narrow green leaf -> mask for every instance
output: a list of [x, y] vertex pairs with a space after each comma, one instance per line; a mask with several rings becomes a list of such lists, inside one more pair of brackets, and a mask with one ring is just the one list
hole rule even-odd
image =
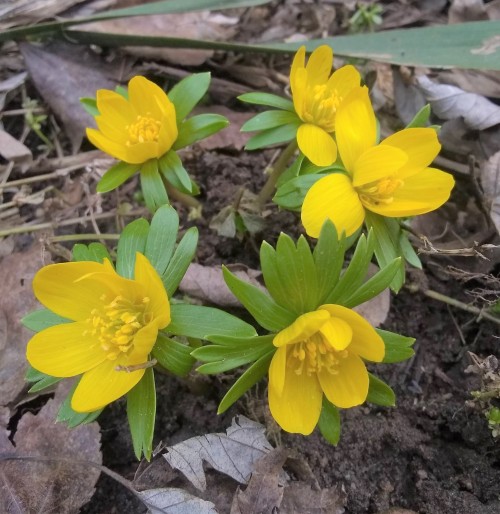
[[261, 336], [257, 336], [255, 333], [251, 336], [247, 336], [241, 337], [233, 335], [210, 335], [206, 337], [207, 340], [218, 345], [223, 346], [243, 348], [259, 346], [267, 346], [273, 348], [272, 344], [275, 334], [269, 334]]
[[290, 141], [296, 137], [297, 130], [300, 124], [299, 122], [294, 122], [260, 132], [249, 139], [245, 147], [245, 150], [254, 150]]
[[223, 273], [225, 282], [231, 291], [240, 301], [244, 306], [262, 327], [270, 331], [278, 331], [288, 326], [295, 321], [296, 315], [277, 304], [271, 297], [256, 287], [239, 279], [223, 266]]
[[397, 363], [411, 358], [415, 353], [412, 346], [416, 339], [379, 329], [376, 329], [377, 333], [381, 336], [384, 341], [385, 347], [385, 354], [383, 362], [386, 363]]
[[93, 242], [88, 245], [89, 254], [92, 260], [96, 262], [102, 263], [106, 258], [112, 264], [112, 260], [108, 250], [102, 243]]
[[57, 422], [65, 422], [69, 428], [74, 428], [77, 426], [90, 423], [95, 420], [99, 416], [103, 409], [101, 409], [87, 413], [82, 413], [74, 411], [71, 406], [71, 400], [74, 392], [81, 378], [78, 378], [71, 389], [69, 393], [61, 405], [58, 412], [56, 419]]
[[169, 99], [174, 103], [175, 107], [177, 124], [179, 125], [182, 120], [184, 120], [206, 93], [209, 87], [211, 77], [210, 72], [206, 72], [202, 73], [193, 74], [184, 78], [174, 86], [168, 94]]
[[295, 211], [300, 211], [305, 197], [311, 186], [326, 175], [320, 174], [313, 174], [311, 175], [302, 175], [290, 180], [279, 187], [272, 201], [284, 209]]
[[91, 254], [87, 245], [79, 243], [78, 243], [73, 246], [72, 253], [72, 261], [74, 262], [91, 261], [92, 259]]
[[141, 380], [127, 393], [127, 414], [133, 445], [135, 456], [140, 461], [143, 453], [148, 462], [151, 459], [156, 411], [156, 394], [153, 368], [147, 368]]
[[87, 97], [82, 97], [84, 98], [80, 98], [80, 102], [85, 111], [93, 117], [101, 115], [98, 109], [97, 108], [96, 100], [95, 98]]
[[198, 237], [198, 230], [196, 227], [192, 227], [186, 231], [186, 232], [179, 243], [162, 277], [163, 282], [169, 297], [172, 298], [180, 283], [196, 252]]
[[262, 131], [275, 128], [290, 123], [300, 122], [298, 116], [293, 112], [281, 110], [270, 110], [259, 113], [245, 122], [239, 130], [242, 132]]
[[420, 259], [413, 246], [410, 242], [408, 238], [408, 234], [405, 230], [401, 230], [399, 241], [399, 245], [403, 256], [406, 261], [411, 265], [419, 269], [422, 269], [422, 264]]
[[197, 368], [197, 372], [204, 374], [216, 374], [225, 372], [256, 361], [270, 351], [268, 345], [242, 348], [213, 345], [208, 345], [197, 349], [191, 353], [196, 359], [206, 363]]
[[252, 364], [239, 378], [228, 391], [220, 403], [218, 409], [218, 414], [222, 414], [224, 412], [245, 393], [259, 381], [268, 373], [269, 366], [276, 349], [274, 349], [265, 354]]
[[238, 96], [238, 100], [248, 103], [267, 106], [273, 107], [293, 112], [295, 112], [293, 104], [291, 100], [272, 94], [268, 93], [254, 92], [250, 92]]
[[294, 161], [293, 163], [278, 179], [276, 185], [277, 189], [289, 181], [299, 176], [301, 169], [305, 156], [300, 153]]
[[412, 120], [407, 126], [406, 128], [412, 128], [425, 127], [429, 124], [429, 120], [431, 113], [431, 109], [430, 104], [427, 104], [421, 108], [416, 114]]
[[136, 164], [131, 164], [120, 161], [107, 170], [98, 183], [96, 189], [97, 193], [105, 193], [115, 189], [126, 181], [140, 169], [140, 165]]
[[192, 348], [166, 336], [160, 332], [152, 352], [153, 357], [156, 358], [160, 365], [174, 374], [180, 376], [186, 376], [191, 370], [195, 360], [191, 355]]
[[152, 219], [145, 247], [145, 255], [161, 277], [164, 273], [173, 254], [177, 237], [179, 225], [179, 218], [175, 209], [169, 205], [164, 205], [158, 209]]
[[158, 169], [158, 159], [151, 159], [143, 164], [140, 172], [141, 186], [146, 205], [151, 213], [155, 213], [157, 209], [163, 205], [168, 205], [169, 201], [165, 186]]
[[171, 150], [160, 158], [158, 162], [160, 171], [169, 183], [181, 191], [187, 194], [192, 194], [192, 183], [189, 174], [185, 169], [180, 158], [174, 150]]
[[323, 437], [331, 444], [335, 446], [337, 445], [340, 439], [341, 431], [341, 423], [340, 414], [337, 408], [324, 397], [320, 416], [318, 426]]
[[179, 132], [178, 137], [173, 146], [173, 150], [177, 150], [193, 144], [198, 141], [206, 138], [225, 128], [230, 122], [222, 115], [206, 113], [193, 116], [182, 123], [179, 127]]
[[121, 235], [118, 243], [117, 252], [116, 269], [117, 273], [125, 278], [133, 279], [134, 275], [135, 260], [137, 252], [144, 254], [149, 230], [149, 224], [145, 219], [141, 218], [128, 224], [124, 229]]
[[171, 334], [202, 339], [212, 335], [226, 335], [236, 337], [251, 337], [256, 335], [256, 331], [251, 325], [228, 313], [219, 309], [203, 306], [178, 303], [171, 305], [171, 322], [165, 330]]
[[28, 392], [33, 393], [41, 391], [56, 384], [63, 379], [59, 377], [54, 377], [43, 373], [30, 366], [29, 366], [25, 376], [25, 380], [33, 384]]
[[32, 312], [23, 317], [21, 321], [24, 327], [34, 332], [38, 332], [47, 328], [57, 325], [70, 322], [72, 321], [62, 317], [61, 317], [54, 313], [48, 309], [41, 309]]
[[369, 378], [369, 388], [368, 395], [366, 401], [377, 405], [389, 407], [395, 406], [396, 402], [395, 394], [391, 387], [379, 378], [368, 372]]

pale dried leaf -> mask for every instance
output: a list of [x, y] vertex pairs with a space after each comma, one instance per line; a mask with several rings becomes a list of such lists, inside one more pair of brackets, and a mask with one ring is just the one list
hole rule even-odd
[[32, 154], [29, 148], [8, 133], [0, 129], [0, 155], [5, 159], [9, 161], [13, 161], [20, 164], [26, 164], [32, 162]]
[[488, 20], [488, 15], [483, 0], [453, 0], [448, 12], [448, 22], [451, 24], [475, 21]]
[[[377, 327], [384, 323], [387, 318], [390, 309], [391, 299], [389, 288], [384, 290], [384, 291], [375, 297], [368, 301], [353, 308], [353, 310], [357, 312], [367, 320], [372, 326]], [[379, 269], [376, 265], [370, 264], [367, 275], [367, 279], [373, 276]]]
[[481, 183], [489, 209], [490, 216], [499, 234], [500, 234], [500, 152], [497, 152], [484, 163], [481, 170]]
[[466, 92], [455, 86], [435, 83], [425, 76], [416, 77], [416, 84], [426, 99], [431, 105], [432, 110], [435, 115], [444, 120], [449, 120], [462, 117], [469, 128], [477, 130], [484, 130], [494, 126], [500, 123], [500, 106], [498, 106], [484, 97], [478, 94]]
[[209, 434], [192, 438], [171, 447], [167, 447], [168, 453], [163, 455], [167, 461], [172, 467], [181, 471], [184, 475], [198, 490], [206, 490], [206, 478], [203, 468], [203, 462], [207, 462], [214, 469], [229, 476], [240, 483], [246, 484], [250, 478], [256, 461], [272, 449], [264, 435], [265, 427], [242, 416], [233, 419], [231, 427], [227, 429], [226, 434], [220, 433]]
[[21, 86], [25, 81], [27, 76], [27, 72], [22, 72], [17, 74], [13, 75], [7, 79], [0, 81], [0, 112], [4, 107], [7, 94]]
[[392, 71], [394, 94], [394, 100], [397, 113], [404, 125], [408, 125], [412, 121], [414, 117], [426, 103], [424, 96], [420, 90], [410, 81], [403, 75], [397, 67], [393, 67]]
[[334, 487], [318, 490], [313, 490], [310, 485], [300, 482], [292, 482], [284, 491], [283, 500], [280, 507], [280, 514], [342, 514], [345, 512], [346, 496], [345, 492], [338, 488]]
[[480, 95], [493, 98], [500, 98], [500, 71], [488, 70], [474, 70], [453, 69], [449, 70], [441, 70], [438, 77], [440, 82], [454, 85], [466, 91], [473, 92]]
[[192, 495], [182, 489], [176, 488], [160, 488], [147, 490], [137, 493], [139, 497], [148, 508], [151, 514], [217, 514], [217, 510], [215, 509], [215, 505], [211, 502], [203, 500]]

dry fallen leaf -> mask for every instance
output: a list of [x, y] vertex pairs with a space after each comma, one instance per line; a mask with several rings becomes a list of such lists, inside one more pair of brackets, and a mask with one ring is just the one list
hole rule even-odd
[[0, 129], [0, 155], [7, 160], [13, 161], [22, 165], [29, 165], [32, 160], [32, 154], [29, 148], [8, 133]]
[[345, 511], [346, 496], [344, 492], [337, 487], [315, 490], [308, 484], [301, 482], [293, 482], [285, 488], [282, 503], [280, 507], [280, 514], [343, 514]]
[[0, 81], [0, 111], [3, 110], [7, 96], [10, 92], [14, 91], [19, 87], [25, 82], [27, 76], [27, 72], [22, 72], [11, 76], [7, 79]]
[[[380, 326], [387, 318], [390, 308], [391, 297], [389, 289], [385, 289], [382, 293], [368, 301], [353, 308], [353, 310], [360, 314], [362, 316], [374, 327]], [[373, 276], [379, 269], [376, 265], [370, 264], [366, 280], [367, 279]]]
[[137, 493], [139, 497], [148, 508], [151, 514], [219, 514], [212, 502], [203, 500], [192, 495], [182, 489], [176, 488], [160, 488], [147, 490]]
[[481, 183], [487, 204], [489, 205], [489, 210], [490, 216], [499, 234], [500, 234], [500, 152], [498, 152], [490, 157], [482, 166], [480, 175]]

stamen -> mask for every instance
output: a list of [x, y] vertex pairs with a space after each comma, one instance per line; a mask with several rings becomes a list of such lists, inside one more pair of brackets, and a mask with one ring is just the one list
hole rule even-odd
[[125, 127], [128, 133], [129, 138], [126, 144], [130, 146], [134, 144], [148, 142], [158, 142], [161, 125], [161, 122], [150, 116], [144, 116], [138, 115], [135, 122]]

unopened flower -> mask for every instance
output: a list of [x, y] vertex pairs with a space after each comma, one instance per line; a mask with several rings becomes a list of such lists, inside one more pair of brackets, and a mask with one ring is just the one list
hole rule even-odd
[[429, 166], [441, 149], [435, 130], [431, 128], [408, 128], [394, 134], [377, 144], [377, 129], [375, 116], [366, 87], [357, 87], [350, 92], [339, 107], [336, 118], [336, 138], [340, 156], [347, 173], [332, 173], [316, 182], [310, 189], [305, 197], [302, 208], [302, 221], [307, 233], [313, 237], [317, 237], [325, 220], [330, 219], [335, 225], [340, 235], [344, 230], [347, 236], [352, 235], [362, 224], [365, 218], [365, 210], [387, 217], [404, 217], [422, 214], [435, 210], [447, 201], [454, 185], [453, 176]]
[[303, 123], [299, 127], [297, 133], [297, 142], [300, 150], [312, 163], [318, 166], [328, 166], [334, 163], [337, 157], [337, 146], [333, 137], [336, 125], [336, 113], [342, 101], [349, 92], [360, 84], [360, 76], [357, 70], [351, 65], [343, 66], [331, 74], [333, 62], [333, 50], [328, 46], [324, 45], [317, 48], [311, 55], [305, 65], [305, 46], [299, 49], [294, 58], [290, 75], [290, 83], [295, 111]]
[[39, 332], [28, 342], [27, 359], [33, 367], [43, 373], [56, 377], [71, 377], [83, 374], [72, 397], [71, 406], [76, 412], [91, 412], [99, 409], [119, 398], [128, 392], [140, 381], [149, 365], [149, 355], [157, 339], [158, 330], [166, 327], [170, 322], [170, 304], [162, 281], [146, 257], [137, 252], [134, 280], [119, 276], [107, 259], [102, 263], [82, 261], [49, 265], [41, 269], [35, 276], [33, 283], [34, 292], [39, 301], [53, 312], [72, 321], [50, 327]]
[[341, 408], [349, 408], [362, 404], [367, 398], [369, 387], [369, 378], [363, 359], [379, 363], [384, 359], [385, 349], [384, 342], [371, 325], [361, 316], [352, 310], [339, 305], [328, 304], [320, 306], [317, 310], [299, 316], [294, 323], [280, 332], [274, 337], [273, 344], [278, 348], [272, 359], [269, 371], [269, 381], [268, 396], [271, 413], [280, 426], [285, 430], [293, 433], [310, 434], [318, 422], [322, 408], [323, 394], [334, 405]]

